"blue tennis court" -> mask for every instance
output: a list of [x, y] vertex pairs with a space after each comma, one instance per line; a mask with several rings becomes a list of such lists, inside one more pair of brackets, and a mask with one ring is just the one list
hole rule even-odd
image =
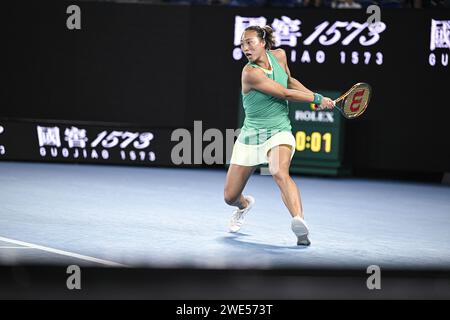
[[295, 237], [290, 230], [290, 215], [281, 200], [278, 188], [271, 177], [253, 174], [243, 194], [252, 194], [257, 200], [239, 234], [229, 234], [227, 228], [232, 209], [223, 202], [223, 186], [226, 170], [155, 168], [89, 165], [0, 162], [0, 263], [8, 265], [25, 264], [87, 265], [92, 266], [233, 268], [325, 267], [365, 268], [371, 264], [392, 268], [450, 268], [450, 188], [437, 184], [369, 180], [350, 178], [328, 178], [294, 177], [303, 198], [306, 219], [311, 229], [311, 246], [306, 248], [297, 246]]

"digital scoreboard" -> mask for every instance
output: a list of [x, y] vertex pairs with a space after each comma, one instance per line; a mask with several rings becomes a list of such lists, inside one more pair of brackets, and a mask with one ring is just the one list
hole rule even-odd
[[[296, 140], [296, 152], [292, 161], [291, 168], [291, 172], [331, 175], [345, 174], [348, 170], [343, 165], [344, 127], [346, 119], [336, 110], [316, 110], [312, 104], [306, 103], [295, 103], [289, 102], [289, 115], [292, 127], [292, 132]], [[322, 91], [318, 91], [325, 96], [335, 99], [341, 94], [335, 91]]]

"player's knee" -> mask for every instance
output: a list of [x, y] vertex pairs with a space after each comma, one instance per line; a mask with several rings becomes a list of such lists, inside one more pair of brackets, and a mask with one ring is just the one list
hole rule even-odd
[[278, 184], [287, 182], [290, 177], [288, 172], [287, 172], [283, 170], [276, 170], [272, 172], [271, 172], [274, 179]]
[[235, 194], [225, 191], [224, 194], [224, 199], [225, 203], [229, 205], [233, 205], [238, 200], [238, 196], [235, 195]]

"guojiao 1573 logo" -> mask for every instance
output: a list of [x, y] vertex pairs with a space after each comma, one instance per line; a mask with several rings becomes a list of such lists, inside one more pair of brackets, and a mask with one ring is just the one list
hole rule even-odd
[[[102, 129], [94, 128], [80, 128], [72, 126], [64, 128], [56, 125], [52, 127], [37, 125], [37, 134], [39, 145], [39, 153], [42, 158], [64, 158], [74, 160], [80, 159], [95, 160], [109, 160], [111, 158], [127, 161], [155, 162], [156, 158], [155, 152], [148, 150], [151, 146], [151, 142], [154, 138], [154, 134], [150, 132], [106, 130], [99, 132]], [[60, 139], [63, 131], [65, 139]]]
[[[299, 62], [303, 64], [322, 64], [331, 60], [338, 63], [348, 65], [377, 65], [381, 66], [383, 63], [383, 53], [380, 48], [374, 49], [381, 38], [381, 34], [386, 30], [386, 24], [380, 20], [373, 23], [369, 21], [335, 21], [325, 20], [319, 21], [313, 26], [306, 28], [301, 20], [285, 16], [273, 19], [270, 25], [274, 30], [275, 38], [275, 46], [285, 49], [289, 59], [292, 63]], [[263, 26], [269, 24], [266, 17], [249, 17], [235, 16], [234, 40], [233, 59], [238, 60], [245, 58], [240, 48], [240, 39], [245, 28], [252, 25]], [[336, 50], [329, 50], [330, 47], [337, 47], [340, 49], [336, 55]], [[314, 30], [310, 32], [304, 33], [304, 29]]]
[[437, 20], [431, 19], [430, 40], [430, 53], [428, 59], [428, 63], [432, 66], [443, 67], [447, 67], [449, 62], [450, 38], [450, 20]]

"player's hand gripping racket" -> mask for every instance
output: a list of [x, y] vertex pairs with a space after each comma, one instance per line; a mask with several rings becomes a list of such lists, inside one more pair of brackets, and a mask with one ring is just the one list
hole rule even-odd
[[335, 100], [334, 101], [334, 107], [340, 111], [344, 117], [348, 119], [352, 119], [358, 117], [363, 114], [367, 107], [371, 97], [372, 91], [371, 86], [366, 83], [357, 83], [345, 93]]

